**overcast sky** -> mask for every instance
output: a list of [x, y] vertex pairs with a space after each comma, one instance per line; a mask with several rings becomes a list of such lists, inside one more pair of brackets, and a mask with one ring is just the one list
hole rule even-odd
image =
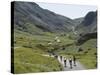
[[90, 11], [96, 11], [97, 10], [97, 6], [85, 5], [74, 5], [70, 4], [72, 5], [68, 4], [61, 4], [47, 3], [37, 3], [39, 6], [45, 9], [47, 9], [56, 13], [59, 14], [63, 15], [72, 19], [76, 18], [83, 17]]

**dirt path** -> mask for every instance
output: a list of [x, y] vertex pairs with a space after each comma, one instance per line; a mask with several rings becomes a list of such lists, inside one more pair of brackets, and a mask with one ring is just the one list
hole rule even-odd
[[20, 48], [19, 45], [18, 47], [14, 47], [14, 49]]

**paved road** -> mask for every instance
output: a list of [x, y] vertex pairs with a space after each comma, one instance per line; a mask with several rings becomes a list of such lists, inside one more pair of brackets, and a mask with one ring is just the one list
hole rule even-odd
[[78, 61], [76, 61], [76, 66], [73, 65], [71, 70], [70, 65], [68, 59], [67, 60], [66, 68], [64, 65], [63, 59], [64, 60], [62, 57], [62, 62], [59, 56], [58, 58], [59, 62], [63, 65], [64, 68], [63, 69], [64, 71], [77, 70], [85, 70], [86, 68]]
[[[72, 65], [72, 69], [70, 68], [69, 59], [67, 59], [67, 63], [65, 68], [65, 66], [63, 60], [64, 62], [64, 58], [63, 57], [61, 62], [60, 56], [58, 56], [58, 60], [63, 66], [63, 70], [65, 71], [78, 70], [85, 70], [86, 68], [78, 61], [76, 61], [76, 66]], [[48, 56], [49, 58], [49, 55], [42, 55], [44, 56]], [[50, 56], [53, 57], [55, 56]], [[72, 63], [73, 63], [73, 62], [72, 61]]]

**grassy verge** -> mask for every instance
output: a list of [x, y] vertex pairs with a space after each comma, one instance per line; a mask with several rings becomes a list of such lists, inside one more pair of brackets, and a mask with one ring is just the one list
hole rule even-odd
[[62, 67], [58, 61], [58, 60], [55, 59], [55, 58], [43, 56], [41, 53], [37, 53], [35, 52], [30, 48], [22, 48], [24, 47], [15, 49], [14, 54], [14, 73], [22, 73], [37, 72], [43, 72], [56, 71], [60, 71]]

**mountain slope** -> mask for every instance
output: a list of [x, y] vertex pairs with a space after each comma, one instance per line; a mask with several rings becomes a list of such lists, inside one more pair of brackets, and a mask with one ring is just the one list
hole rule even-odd
[[92, 39], [96, 39], [97, 37], [97, 32], [93, 32], [95, 33], [88, 33], [81, 36], [80, 35], [80, 39], [79, 37], [76, 44], [79, 45], [83, 44], [84, 43], [88, 40]]
[[75, 30], [76, 30], [80, 33], [78, 34], [82, 33], [80, 34], [91, 32], [97, 32], [97, 11], [92, 11], [88, 13], [84, 18], [82, 22], [78, 25], [77, 25]]
[[74, 20], [76, 24], [76, 26], [80, 24], [84, 19], [84, 17], [79, 17], [81, 18], [75, 18]]
[[[33, 34], [37, 32], [37, 33], [46, 32], [67, 32], [71, 31], [72, 26], [74, 25], [74, 21], [68, 18], [57, 14], [48, 10], [41, 8], [40, 6], [33, 2], [20, 2], [16, 1], [18, 2], [14, 2], [14, 25], [15, 29], [26, 32]], [[39, 30], [38, 32], [36, 31]]]

